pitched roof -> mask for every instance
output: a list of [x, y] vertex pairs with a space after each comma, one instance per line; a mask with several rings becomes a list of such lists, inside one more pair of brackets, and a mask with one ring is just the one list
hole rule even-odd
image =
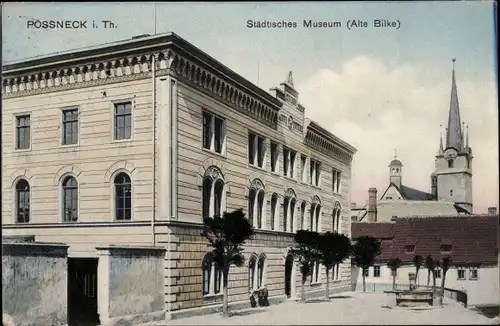
[[391, 186], [395, 187], [400, 194], [401, 194], [402, 198], [406, 200], [427, 201], [434, 200], [434, 198], [432, 194], [415, 189], [404, 185], [398, 186], [393, 182], [392, 181], [382, 195], [381, 198], [383, 198]]
[[[498, 264], [498, 249], [499, 215], [469, 215], [467, 216], [398, 218], [395, 223], [352, 223], [352, 238], [355, 239], [361, 236], [373, 236], [382, 242], [382, 253], [377, 259], [383, 261], [398, 257], [404, 262], [411, 263], [414, 255], [420, 255], [424, 257], [430, 255], [435, 258], [440, 258], [447, 255], [451, 257], [453, 264]], [[452, 245], [451, 253], [441, 253], [441, 244]], [[405, 246], [414, 245], [414, 253], [406, 253]], [[393, 234], [392, 240], [389, 234]]]
[[399, 188], [399, 189], [403, 196], [406, 200], [433, 200], [433, 195], [429, 193], [425, 192], [409, 187], [402, 185]]

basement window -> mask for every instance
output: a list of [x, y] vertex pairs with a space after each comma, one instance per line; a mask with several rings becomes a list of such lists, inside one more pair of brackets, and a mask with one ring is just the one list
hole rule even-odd
[[450, 244], [442, 244], [440, 248], [441, 253], [448, 253], [452, 251], [452, 245]]
[[410, 253], [414, 253], [415, 251], [415, 245], [406, 245], [405, 248], [405, 253], [410, 254]]

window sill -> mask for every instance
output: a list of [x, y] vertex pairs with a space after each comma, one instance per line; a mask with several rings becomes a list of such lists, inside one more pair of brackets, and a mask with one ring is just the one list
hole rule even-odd
[[226, 154], [223, 150], [223, 153], [217, 153], [216, 151], [212, 150], [202, 147], [202, 151], [225, 159], [227, 158]]
[[259, 167], [259, 166], [247, 163], [247, 166], [254, 169], [264, 172], [268, 172], [267, 171], [265, 167]]
[[21, 153], [30, 152], [31, 150], [31, 148], [26, 148], [28, 149], [14, 149], [14, 153]]
[[133, 138], [128, 138], [130, 139], [120, 139], [118, 140], [114, 139], [113, 138], [111, 142], [114, 143], [119, 144], [124, 143], [126, 143], [124, 144], [133, 142]]
[[61, 144], [60, 143], [59, 148], [74, 148], [79, 147], [79, 143], [75, 144]]
[[[477, 278], [469, 278], [469, 280], [473, 281], [477, 281], [479, 279]], [[462, 279], [465, 280], [465, 279], [466, 278]]]
[[336, 283], [340, 283], [343, 281], [339, 279], [336, 280], [332, 280], [333, 285], [334, 284]]
[[224, 296], [223, 295], [222, 291], [221, 293], [213, 294], [207, 294], [202, 297], [205, 299], [216, 298]]

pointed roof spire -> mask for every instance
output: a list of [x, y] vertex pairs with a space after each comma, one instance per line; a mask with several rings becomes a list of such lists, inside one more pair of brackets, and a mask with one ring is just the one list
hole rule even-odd
[[466, 140], [465, 147], [468, 148], [469, 148], [469, 139], [468, 128], [468, 124], [466, 127]]
[[[442, 154], [443, 152], [443, 140], [442, 131], [440, 131], [440, 139], [439, 152], [437, 153]], [[442, 128], [442, 125], [440, 125], [440, 128]]]
[[289, 84], [290, 86], [294, 87], [292, 72], [293, 71], [289, 71], [287, 74], [285, 82]]
[[462, 134], [459, 107], [458, 97], [456, 84], [455, 73], [455, 63], [456, 59], [453, 57], [452, 83], [450, 105], [447, 133], [446, 134], [446, 148], [453, 148], [457, 150], [457, 151], [461, 151], [462, 147]]

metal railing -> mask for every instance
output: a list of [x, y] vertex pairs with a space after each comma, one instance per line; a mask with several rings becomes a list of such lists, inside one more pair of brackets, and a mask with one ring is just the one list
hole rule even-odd
[[[365, 287], [366, 292], [377, 293], [384, 293], [384, 291], [399, 290], [409, 290], [409, 283], [396, 283], [394, 289], [392, 283], [382, 283], [366, 282]], [[444, 287], [444, 297], [461, 303], [467, 308], [467, 293], [463, 291]], [[355, 289], [353, 286], [353, 291], [358, 292], [363, 292], [363, 286], [362, 282], [357, 282]], [[418, 285], [416, 290], [432, 290], [432, 286], [422, 285]], [[436, 295], [441, 297], [441, 289], [439, 285], [436, 285]]]

